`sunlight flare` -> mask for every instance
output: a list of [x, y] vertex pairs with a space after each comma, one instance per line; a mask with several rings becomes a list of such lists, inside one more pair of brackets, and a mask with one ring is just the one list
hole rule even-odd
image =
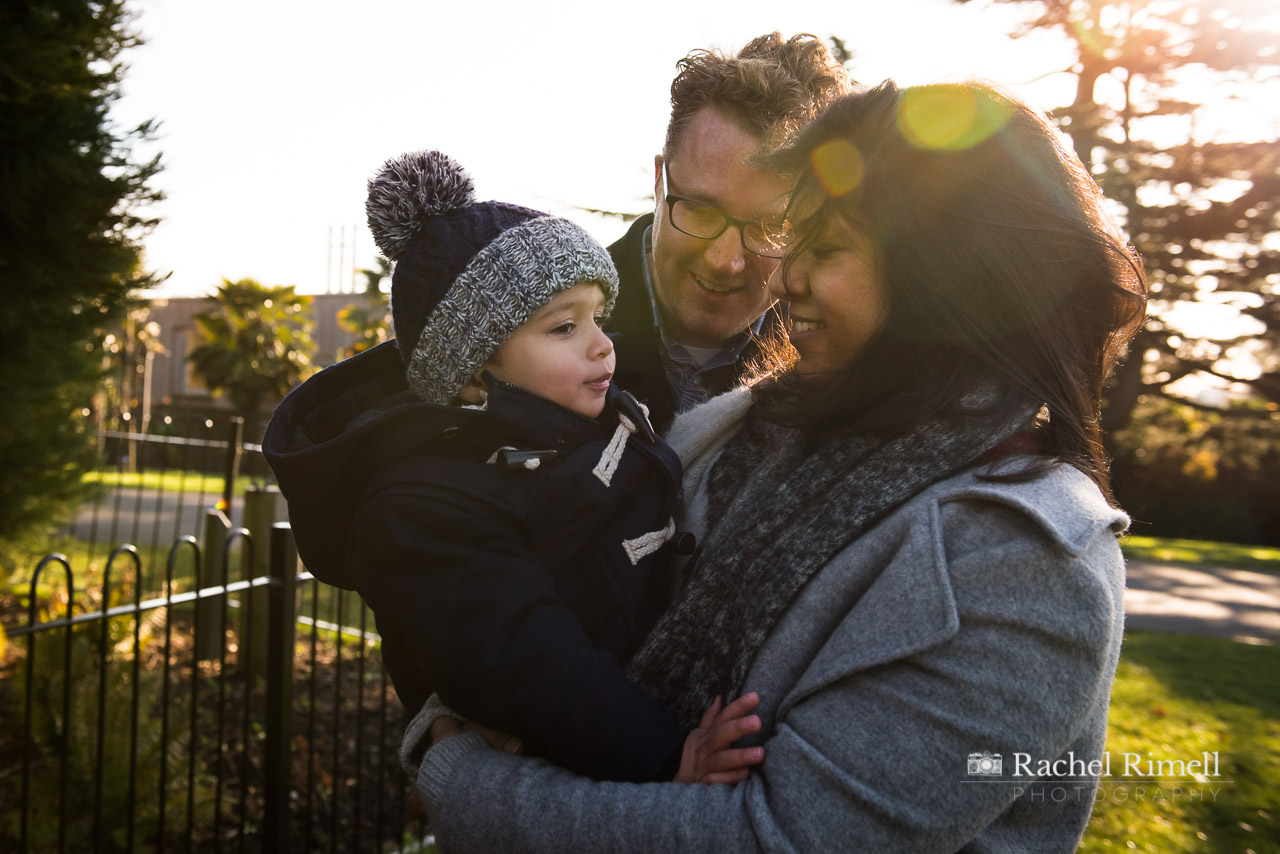
[[898, 128], [905, 138], [918, 148], [931, 149], [963, 150], [974, 146], [988, 138], [1001, 128], [1008, 120], [1009, 109], [1006, 104], [980, 95], [967, 87], [953, 86], [932, 86], [910, 89], [904, 94], [898, 118]]
[[828, 195], [833, 198], [842, 196], [852, 191], [861, 183], [864, 172], [863, 158], [854, 145], [843, 139], [835, 139], [822, 144], [813, 151], [810, 158], [814, 172]]

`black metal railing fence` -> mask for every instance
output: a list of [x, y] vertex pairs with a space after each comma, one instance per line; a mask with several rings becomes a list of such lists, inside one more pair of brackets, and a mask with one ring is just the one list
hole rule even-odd
[[364, 605], [354, 595], [318, 596], [320, 584], [300, 568], [288, 526], [281, 522], [272, 529], [266, 573], [253, 574], [255, 542], [246, 529], [229, 530], [221, 556], [229, 579], [239, 564], [240, 579], [209, 585], [200, 577], [190, 591], [172, 592], [175, 569], [185, 556], [198, 572], [201, 545], [189, 536], [172, 544], [165, 567], [165, 596], [141, 598], [142, 563], [137, 548], [123, 545], [112, 552], [104, 574], [100, 608], [76, 608], [75, 574], [64, 555], [43, 558], [29, 583], [26, 624], [6, 628], [12, 654], [9, 704], [8, 719], [21, 724], [16, 743], [0, 749], [12, 755], [21, 773], [0, 776], [0, 838], [13, 851], [379, 851], [397, 849], [425, 834], [406, 801], [409, 786], [395, 759], [405, 716], [386, 679]]
[[[420, 848], [426, 832], [407, 797], [411, 787], [394, 759], [406, 719], [381, 665], [379, 642], [360, 597], [321, 584], [300, 567], [278, 494], [262, 474], [247, 491], [236, 490], [240, 470], [267, 472], [259, 446], [246, 442], [237, 418], [220, 427], [208, 419], [184, 436], [105, 429], [100, 436], [106, 463], [98, 476], [100, 487], [63, 534], [72, 556], [53, 552], [40, 561], [17, 605], [4, 613], [8, 649], [0, 660], [0, 715], [12, 725], [0, 729], [0, 769], [0, 810], [0, 849], [23, 851], [244, 851], [373, 851]], [[108, 551], [107, 542], [134, 542]]]
[[[63, 528], [62, 539], [76, 542], [90, 564], [105, 557], [109, 549], [122, 542], [135, 543], [145, 556], [145, 567], [159, 568], [165, 547], [183, 536], [200, 536], [205, 509], [216, 505], [233, 521], [240, 524], [245, 481], [264, 488], [273, 482], [259, 444], [247, 441], [242, 417], [211, 418], [195, 416], [154, 422], [145, 432], [134, 431], [132, 421], [117, 419], [115, 428], [97, 430], [99, 464], [88, 476], [92, 493]], [[143, 581], [150, 590], [157, 590], [158, 575]]]

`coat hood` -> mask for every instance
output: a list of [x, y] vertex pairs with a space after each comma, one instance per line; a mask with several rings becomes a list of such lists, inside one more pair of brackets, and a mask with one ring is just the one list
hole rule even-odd
[[487, 410], [442, 405], [421, 401], [408, 387], [399, 350], [393, 340], [324, 369], [290, 392], [273, 413], [263, 440], [263, 450], [286, 500], [295, 541], [304, 565], [315, 577], [331, 585], [355, 590], [358, 584], [349, 559], [352, 524], [371, 480], [390, 463], [420, 456], [442, 454], [455, 455], [475, 454], [482, 461], [500, 447], [566, 448], [609, 436], [618, 422], [614, 406], [627, 397], [611, 386], [605, 411], [599, 420], [588, 419], [552, 402], [493, 379]]
[[349, 589], [356, 588], [347, 561], [351, 525], [369, 477], [388, 461], [423, 448], [444, 429], [460, 425], [480, 414], [474, 411], [422, 402], [409, 390], [394, 340], [326, 368], [291, 391], [276, 409], [264, 435], [263, 450], [288, 504], [290, 520], [299, 554], [308, 570], [323, 582]]

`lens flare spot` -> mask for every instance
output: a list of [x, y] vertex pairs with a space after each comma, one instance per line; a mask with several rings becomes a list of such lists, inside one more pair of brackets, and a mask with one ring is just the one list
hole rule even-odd
[[861, 183], [864, 172], [863, 158], [853, 144], [842, 138], [824, 142], [812, 151], [810, 160], [814, 173], [828, 195], [833, 198], [842, 196], [853, 190]]
[[897, 120], [899, 130], [910, 143], [921, 149], [963, 150], [974, 146], [990, 137], [1006, 123], [1011, 109], [1002, 101], [994, 100], [983, 93], [961, 86], [932, 86], [911, 89], [904, 93]]

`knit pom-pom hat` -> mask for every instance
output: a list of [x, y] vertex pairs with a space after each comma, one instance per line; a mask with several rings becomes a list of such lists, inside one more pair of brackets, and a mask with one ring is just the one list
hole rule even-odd
[[611, 312], [619, 288], [616, 270], [606, 250], [580, 227], [570, 221], [516, 205], [494, 201], [476, 202], [471, 178], [455, 160], [437, 151], [411, 152], [387, 162], [368, 183], [367, 218], [375, 243], [393, 264], [391, 301], [393, 326], [409, 385], [424, 401], [449, 403], [510, 335], [557, 294], [581, 282], [599, 283], [606, 296], [605, 314]]

